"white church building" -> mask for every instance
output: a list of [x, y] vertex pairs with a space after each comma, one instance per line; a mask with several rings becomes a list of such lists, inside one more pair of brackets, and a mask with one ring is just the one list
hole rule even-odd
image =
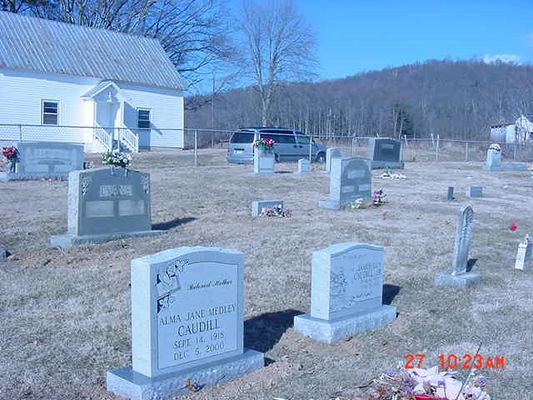
[[87, 152], [101, 152], [119, 146], [134, 151], [143, 148], [165, 147], [184, 148], [184, 118], [183, 95], [185, 86], [181, 77], [158, 41], [154, 39], [25, 16], [0, 11], [0, 119], [0, 142], [21, 140], [83, 143]]

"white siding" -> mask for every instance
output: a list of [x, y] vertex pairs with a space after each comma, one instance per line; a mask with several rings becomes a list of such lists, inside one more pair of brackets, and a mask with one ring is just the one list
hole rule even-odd
[[[0, 69], [0, 124], [41, 125], [41, 108], [42, 100], [59, 100], [59, 112], [58, 125], [67, 126], [80, 126], [89, 127], [94, 126], [94, 101], [85, 101], [80, 98], [101, 81], [95, 78], [85, 78]], [[122, 108], [116, 113], [115, 127], [124, 126], [139, 134], [139, 144], [143, 147], [173, 147], [182, 148], [184, 143], [183, 126], [184, 126], [182, 93], [176, 90], [145, 87], [131, 84], [117, 83], [120, 89], [118, 96]], [[56, 140], [92, 142], [92, 129], [72, 129], [44, 127], [24, 128], [25, 136], [28, 141], [33, 133], [33, 140]], [[152, 129], [138, 131], [136, 108], [147, 108], [151, 110]], [[6, 128], [1, 128], [0, 135], [5, 136]]]
[[[118, 86], [120, 87], [120, 95], [125, 102], [124, 107], [123, 122], [125, 127], [129, 128], [139, 135], [139, 145], [142, 147], [174, 147], [183, 148], [184, 144], [184, 136], [183, 132], [184, 124], [184, 113], [182, 92], [170, 89], [151, 88], [120, 83]], [[150, 109], [150, 114], [152, 129], [148, 130], [137, 130], [137, 108]]]

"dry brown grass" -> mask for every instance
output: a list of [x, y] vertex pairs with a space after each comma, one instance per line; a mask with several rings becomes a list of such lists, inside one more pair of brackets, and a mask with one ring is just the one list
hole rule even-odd
[[[159, 237], [122, 240], [99, 245], [60, 250], [49, 246], [48, 236], [66, 231], [67, 182], [0, 182], [1, 240], [14, 255], [0, 265], [0, 399], [114, 399], [105, 389], [105, 371], [130, 364], [130, 312], [129, 267], [130, 259], [169, 248], [192, 245], [217, 246], [237, 249], [245, 253], [245, 346], [266, 352], [268, 366], [238, 380], [190, 394], [186, 399], [310, 399], [349, 398], [346, 390], [364, 383], [390, 366], [395, 366], [407, 353], [426, 353], [426, 368], [436, 363], [438, 353], [472, 353], [482, 340], [482, 354], [506, 356], [506, 370], [484, 370], [494, 389], [494, 399], [533, 399], [532, 272], [524, 273], [512, 269], [519, 239], [527, 232], [533, 232], [533, 181], [526, 172], [487, 173], [481, 170], [481, 163], [406, 163], [407, 180], [383, 181], [374, 170], [373, 188], [384, 187], [389, 203], [380, 208], [341, 212], [318, 209], [318, 200], [327, 198], [328, 176], [318, 170], [306, 176], [284, 173], [269, 176], [254, 176], [250, 166], [226, 165], [221, 150], [203, 153], [198, 169], [191, 168], [192, 154], [165, 152], [142, 153], [134, 158], [134, 167], [152, 173], [152, 223], [165, 225], [169, 230]], [[298, 335], [292, 328], [292, 316], [308, 310], [311, 252], [347, 240], [385, 245], [385, 284], [399, 287], [399, 293], [391, 300], [400, 313], [395, 323], [333, 345], [320, 344]], [[468, 201], [464, 195], [467, 184], [484, 185], [484, 199], [470, 199], [476, 215], [470, 256], [477, 259], [475, 269], [482, 274], [482, 283], [469, 290], [457, 290], [433, 287], [432, 275], [450, 267], [456, 218], [460, 206]], [[250, 216], [251, 200], [281, 198], [294, 215], [289, 219], [255, 219]], [[447, 186], [456, 186], [457, 201], [445, 201]], [[515, 220], [520, 229], [512, 234], [506, 227]], [[291, 171], [297, 167], [293, 164], [281, 164], [279, 169]]]

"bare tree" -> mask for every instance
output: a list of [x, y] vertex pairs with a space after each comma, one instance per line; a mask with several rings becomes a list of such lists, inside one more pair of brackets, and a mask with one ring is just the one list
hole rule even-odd
[[252, 0], [245, 0], [242, 7], [242, 15], [238, 27], [242, 35], [243, 43], [243, 64], [248, 74], [252, 79], [261, 101], [261, 118], [263, 126], [270, 122], [270, 111], [277, 86], [283, 81], [296, 79], [309, 78], [317, 65], [315, 57], [316, 35], [311, 27], [296, 9], [292, 0], [270, 0], [266, 1]]
[[152, 37], [160, 41], [179, 72], [185, 76], [190, 88], [205, 78], [210, 78], [212, 69], [230, 63], [235, 52], [232, 45], [226, 0], [55, 0], [1, 0], [3, 9], [14, 12], [22, 12], [49, 19], [75, 24]]

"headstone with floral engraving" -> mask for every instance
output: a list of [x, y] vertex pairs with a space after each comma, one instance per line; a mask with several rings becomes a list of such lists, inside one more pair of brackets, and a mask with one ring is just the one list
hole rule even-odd
[[217, 248], [197, 247], [180, 247], [132, 260], [131, 267], [132, 366], [107, 372], [107, 389], [118, 395], [139, 400], [154, 400], [188, 393], [191, 389], [214, 385], [246, 374], [265, 365], [263, 353], [243, 347], [243, 295], [243, 254], [237, 251]]

